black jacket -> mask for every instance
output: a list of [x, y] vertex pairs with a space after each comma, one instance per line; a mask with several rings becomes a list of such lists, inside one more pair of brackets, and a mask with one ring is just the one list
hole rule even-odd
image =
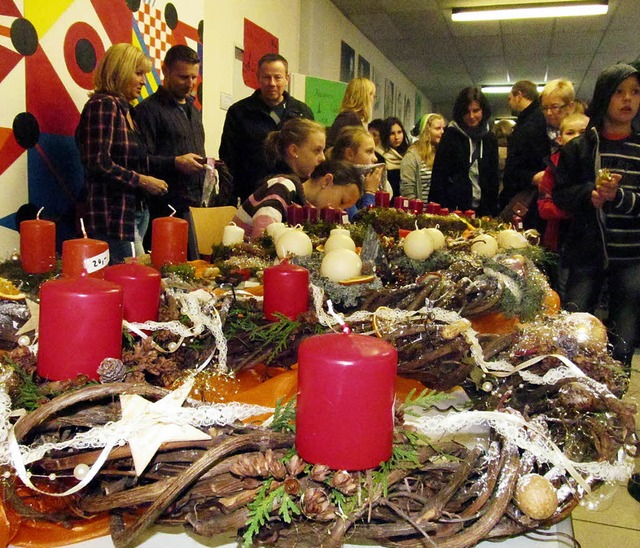
[[256, 90], [252, 95], [233, 104], [228, 110], [224, 124], [219, 153], [221, 159], [225, 161], [233, 176], [234, 194], [244, 200], [256, 189], [259, 182], [267, 175], [273, 172], [273, 166], [269, 164], [264, 153], [264, 142], [269, 132], [278, 130], [286, 120], [298, 117], [302, 117], [314, 120], [314, 115], [310, 108], [304, 103], [294, 98], [285, 91], [284, 96], [285, 107], [284, 114], [279, 124], [270, 116], [270, 108], [260, 99], [260, 90]]
[[[428, 199], [452, 210], [467, 210], [472, 209], [472, 185], [469, 173], [471, 162], [471, 152], [470, 138], [456, 125], [452, 123], [445, 130], [437, 150], [433, 167], [430, 191]], [[492, 216], [497, 213], [499, 184], [498, 165], [498, 143], [494, 134], [488, 131], [478, 142], [479, 151], [479, 182], [481, 190], [481, 200], [476, 212], [480, 216], [488, 215]]]
[[546, 121], [537, 99], [520, 113], [513, 131], [508, 140], [508, 150], [503, 177], [503, 189], [500, 195], [500, 207], [504, 208], [517, 193], [531, 187], [533, 175], [545, 169], [544, 159], [550, 155], [551, 151], [549, 139], [546, 128]]

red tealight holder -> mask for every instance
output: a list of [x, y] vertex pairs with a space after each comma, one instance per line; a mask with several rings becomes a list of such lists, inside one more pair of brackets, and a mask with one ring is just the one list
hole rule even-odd
[[161, 275], [156, 269], [133, 262], [120, 264], [107, 267], [104, 273], [105, 280], [118, 284], [123, 290], [123, 314], [125, 320], [135, 323], [143, 323], [147, 321], [157, 321], [161, 289]]
[[39, 344], [37, 364], [37, 371], [39, 375], [50, 380], [66, 380], [75, 378], [79, 374], [87, 375], [91, 380], [98, 380], [97, 369], [104, 358], [122, 358], [123, 289], [116, 284], [84, 274], [77, 278], [63, 278], [43, 283], [40, 290]]
[[44, 273], [53, 269], [55, 265], [56, 253], [56, 227], [55, 222], [38, 219], [21, 221], [20, 226], [20, 258], [22, 267], [25, 272], [33, 274]]
[[323, 464], [333, 469], [363, 470], [375, 467], [390, 458], [392, 451], [394, 418], [393, 409], [397, 368], [397, 352], [391, 344], [379, 338], [350, 333], [332, 333], [307, 338], [301, 344], [298, 351], [298, 382], [296, 432], [296, 450], [303, 459], [311, 463]]
[[152, 244], [151, 259], [154, 266], [158, 269], [167, 264], [180, 264], [186, 262], [187, 258], [188, 236], [188, 221], [172, 216], [155, 218], [152, 223]]
[[264, 289], [263, 308], [266, 319], [277, 322], [280, 318], [275, 314], [280, 313], [293, 320], [300, 314], [308, 311], [309, 285], [309, 271], [305, 268], [285, 261], [277, 265], [264, 269]]

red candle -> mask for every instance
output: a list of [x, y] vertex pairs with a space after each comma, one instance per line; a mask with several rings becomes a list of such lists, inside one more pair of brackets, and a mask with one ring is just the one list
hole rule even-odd
[[426, 207], [426, 212], [430, 214], [439, 214], [440, 210], [440, 204], [435, 202], [428, 202], [427, 206]]
[[394, 207], [398, 209], [402, 209], [403, 211], [407, 211], [409, 208], [409, 200], [406, 198], [402, 196], [398, 196], [394, 198]]
[[332, 223], [336, 222], [336, 218], [337, 212], [335, 208], [331, 207], [325, 207], [321, 209], [320, 214], [322, 221], [326, 223]]
[[314, 223], [318, 222], [319, 218], [319, 209], [312, 204], [308, 203], [303, 206], [304, 217], [307, 222]]
[[39, 219], [25, 220], [20, 223], [20, 255], [22, 267], [25, 272], [34, 274], [47, 272], [53, 269], [55, 265], [56, 251], [56, 227], [54, 222]]
[[442, 208], [442, 206], [439, 210], [438, 214], [442, 216], [446, 216], [449, 215], [449, 209], [447, 208]]
[[390, 193], [383, 191], [376, 191], [375, 196], [375, 207], [389, 207], [390, 203]]
[[475, 210], [469, 209], [470, 210], [466, 210], [464, 213], [465, 216], [471, 219], [475, 218]]
[[301, 343], [297, 354], [299, 362], [296, 431], [296, 449], [302, 458], [311, 463], [320, 463], [335, 469], [362, 470], [374, 467], [391, 458], [394, 420], [393, 406], [395, 393], [395, 379], [397, 371], [397, 353], [394, 347], [382, 339], [356, 334], [341, 334], [333, 333], [308, 338]]
[[161, 285], [161, 277], [159, 272], [153, 268], [135, 263], [126, 263], [110, 266], [105, 269], [104, 276], [106, 280], [120, 285], [123, 290], [123, 309], [124, 319], [130, 322], [142, 323], [149, 320], [158, 321], [158, 314]]
[[462, 211], [457, 209], [450, 214], [461, 216], [460, 217], [464, 215]]
[[153, 265], [159, 269], [166, 264], [178, 264], [186, 262], [187, 258], [188, 234], [188, 223], [186, 220], [169, 216], [154, 219], [152, 223], [152, 248], [151, 257]]
[[104, 278], [104, 269], [109, 263], [109, 247], [107, 243], [101, 240], [92, 239], [87, 237], [63, 241], [62, 246], [62, 273], [69, 278], [78, 278], [85, 270], [90, 277], [98, 278]]
[[104, 358], [122, 358], [122, 348], [123, 290], [117, 285], [103, 280], [92, 278], [86, 274], [78, 278], [65, 278], [45, 282], [40, 289], [39, 345], [37, 369], [39, 375], [50, 380], [67, 380], [83, 374], [94, 380], [98, 380], [97, 369]]
[[281, 313], [293, 320], [300, 314], [308, 311], [309, 273], [306, 268], [290, 264], [286, 262], [264, 269], [264, 292], [263, 307], [266, 318], [271, 321], [277, 321], [280, 319], [274, 314]]
[[398, 232], [400, 238], [404, 238], [412, 231], [410, 230], [400, 228], [399, 227]]
[[419, 214], [423, 213], [424, 204], [422, 200], [418, 199], [410, 199], [409, 202], [409, 209], [412, 213], [417, 214]]
[[302, 206], [295, 204], [290, 204], [287, 208], [287, 221], [289, 225], [294, 226], [301, 224], [305, 221], [305, 213]]

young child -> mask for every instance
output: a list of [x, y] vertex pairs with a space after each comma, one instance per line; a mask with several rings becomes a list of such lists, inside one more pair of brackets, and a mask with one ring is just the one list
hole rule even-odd
[[633, 123], [640, 108], [640, 73], [630, 65], [618, 64], [605, 69], [598, 78], [592, 100], [586, 113], [590, 118], [588, 130], [562, 148], [556, 174], [556, 184], [552, 194], [554, 202], [573, 216], [562, 250], [561, 261], [569, 270], [564, 307], [571, 310], [592, 312], [604, 282], [609, 284], [609, 307], [608, 326], [614, 357], [629, 366], [639, 332], [640, 288], [640, 135], [634, 130]]
[[[541, 244], [546, 248], [555, 251], [559, 251], [559, 241], [564, 220], [569, 219], [571, 215], [557, 206], [552, 199], [552, 193], [555, 183], [555, 173], [560, 153], [559, 149], [550, 156], [548, 165], [538, 187], [539, 193], [537, 204], [540, 217], [547, 221]], [[560, 132], [556, 142], [561, 147], [586, 131], [589, 119], [585, 114], [575, 113], [565, 117], [560, 124]]]

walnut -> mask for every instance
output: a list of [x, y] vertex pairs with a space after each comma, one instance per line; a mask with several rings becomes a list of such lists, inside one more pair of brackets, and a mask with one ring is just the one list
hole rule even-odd
[[538, 474], [531, 473], [520, 478], [517, 484], [514, 497], [518, 506], [526, 515], [535, 520], [545, 520], [552, 516], [558, 508], [558, 500], [556, 490], [549, 480]]

